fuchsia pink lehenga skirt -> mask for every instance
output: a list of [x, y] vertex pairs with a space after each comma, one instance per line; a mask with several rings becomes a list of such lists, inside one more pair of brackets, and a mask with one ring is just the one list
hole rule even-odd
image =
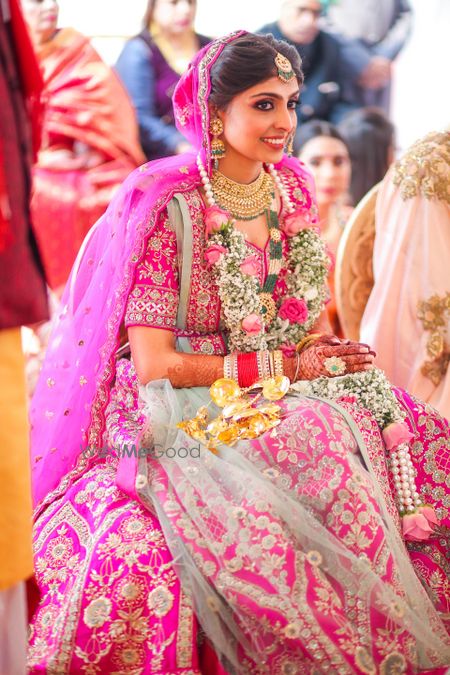
[[[381, 435], [370, 413], [344, 402], [339, 406], [316, 399], [287, 396], [283, 424], [258, 439], [217, 456], [202, 449], [202, 459], [143, 456], [139, 459], [108, 456], [99, 460], [39, 516], [35, 526], [35, 566], [42, 599], [32, 621], [29, 660], [30, 673], [149, 674], [157, 675], [236, 673], [286, 675], [301, 673], [412, 673], [427, 669], [437, 672], [450, 661], [448, 641], [443, 621], [450, 619], [449, 489], [449, 436], [446, 421], [401, 392], [398, 397], [408, 411], [407, 421], [416, 438], [411, 454], [418, 472], [418, 486], [441, 518], [441, 528], [429, 542], [409, 545], [409, 555], [441, 618], [436, 613], [406, 559], [406, 550], [395, 532], [400, 523], [392, 498]], [[145, 417], [132, 364], [121, 361], [108, 412], [108, 445], [118, 448], [142, 438]], [[173, 423], [173, 415], [186, 414], [188, 397], [195, 408], [200, 390], [175, 393], [167, 383], [157, 383], [145, 400], [157, 401], [152, 443], [179, 442], [179, 431], [170, 439], [162, 421]], [[131, 469], [139, 500], [131, 497], [122, 476]], [[371, 473], [358, 456], [358, 432], [362, 438]], [[402, 557], [410, 571], [397, 568]], [[420, 600], [411, 614], [410, 598]]]

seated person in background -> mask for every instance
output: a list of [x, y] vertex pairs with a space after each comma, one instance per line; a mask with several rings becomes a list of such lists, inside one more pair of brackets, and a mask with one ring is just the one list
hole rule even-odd
[[353, 205], [355, 205], [368, 193], [371, 188], [383, 179], [394, 159], [395, 143], [395, 128], [381, 109], [368, 107], [352, 111], [346, 116], [338, 126], [339, 131], [346, 143], [349, 150], [352, 164], [352, 176], [350, 188], [350, 192]]
[[279, 20], [264, 26], [257, 32], [261, 34], [272, 33], [276, 39], [285, 40], [296, 48], [302, 60], [305, 80], [297, 113], [299, 123], [313, 118], [331, 121], [335, 123], [347, 112], [353, 108], [342, 101], [342, 90], [341, 77], [345, 76], [340, 54], [341, 48], [337, 38], [319, 27], [319, 22], [325, 3], [318, 0], [282, 0]]
[[450, 258], [450, 201], [448, 187], [450, 176], [450, 133], [431, 133], [414, 144], [400, 161], [396, 162], [381, 184], [376, 206], [376, 235], [373, 256], [375, 283], [364, 313], [361, 326], [362, 340], [370, 342], [378, 354], [376, 361], [395, 385], [407, 388], [411, 393], [434, 406], [445, 417], [450, 420], [450, 277], [448, 269]]
[[359, 107], [371, 105], [381, 107], [387, 114], [389, 110], [392, 69], [392, 63], [403, 47], [411, 31], [412, 11], [408, 0], [342, 0], [330, 4], [327, 13], [327, 26], [340, 37], [342, 44], [342, 55], [346, 71], [350, 76], [345, 82], [344, 96], [346, 101]]
[[131, 97], [137, 113], [141, 143], [148, 160], [189, 151], [189, 145], [175, 126], [172, 104], [172, 96], [177, 82], [198, 50], [209, 42], [209, 38], [196, 34], [193, 28], [196, 10], [196, 0], [149, 0], [143, 22], [143, 31], [127, 42], [115, 67]]
[[327, 305], [327, 314], [334, 333], [343, 336], [337, 313], [334, 292], [334, 263], [340, 238], [346, 223], [353, 209], [348, 205], [348, 191], [350, 186], [351, 172], [351, 165], [349, 151], [344, 140], [336, 128], [329, 123], [317, 120], [303, 124], [297, 131], [295, 143], [297, 156], [307, 166], [314, 178], [321, 234], [327, 245], [332, 263], [329, 273], [328, 279], [331, 295], [330, 301]]
[[86, 37], [70, 28], [57, 29], [58, 5], [56, 1], [22, 0], [23, 11], [43, 74], [46, 103], [43, 121], [43, 142], [33, 174], [34, 192], [31, 204], [32, 216], [49, 286], [58, 294], [62, 291], [80, 246], [88, 230], [103, 213], [117, 188], [132, 170], [145, 161], [138, 140], [137, 124], [132, 106], [122, 85], [110, 67], [101, 60]]

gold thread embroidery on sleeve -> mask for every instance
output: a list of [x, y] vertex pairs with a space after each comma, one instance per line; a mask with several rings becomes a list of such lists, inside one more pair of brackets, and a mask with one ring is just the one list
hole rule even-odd
[[422, 324], [425, 331], [430, 333], [427, 342], [426, 349], [429, 360], [426, 360], [422, 366], [421, 371], [424, 376], [429, 379], [437, 386], [446, 374], [450, 358], [450, 351], [447, 336], [447, 329], [450, 318], [450, 293], [446, 293], [443, 297], [436, 294], [426, 300], [419, 302], [418, 306], [417, 315]]
[[397, 161], [394, 167], [393, 181], [394, 185], [398, 186], [402, 197], [405, 201], [422, 193], [426, 199], [437, 199], [450, 204], [450, 132], [433, 132], [414, 144], [401, 159]]

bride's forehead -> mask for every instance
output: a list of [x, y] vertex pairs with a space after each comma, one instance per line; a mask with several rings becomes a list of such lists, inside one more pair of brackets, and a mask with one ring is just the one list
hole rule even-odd
[[273, 76], [246, 89], [240, 95], [248, 98], [256, 98], [263, 95], [272, 95], [277, 98], [288, 99], [298, 93], [299, 89], [299, 84], [296, 78], [287, 83], [282, 81], [279, 77]]

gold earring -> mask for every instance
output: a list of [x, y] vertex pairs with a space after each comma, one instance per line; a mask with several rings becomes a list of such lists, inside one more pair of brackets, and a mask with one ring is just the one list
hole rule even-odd
[[294, 148], [294, 139], [295, 133], [293, 132], [288, 136], [287, 141], [286, 147], [286, 151], [289, 157], [293, 156]]
[[218, 169], [218, 160], [225, 157], [225, 146], [223, 141], [219, 137], [223, 133], [224, 129], [223, 124], [219, 117], [215, 116], [210, 122], [209, 131], [212, 136], [211, 147], [211, 155], [214, 161], [215, 168]]

